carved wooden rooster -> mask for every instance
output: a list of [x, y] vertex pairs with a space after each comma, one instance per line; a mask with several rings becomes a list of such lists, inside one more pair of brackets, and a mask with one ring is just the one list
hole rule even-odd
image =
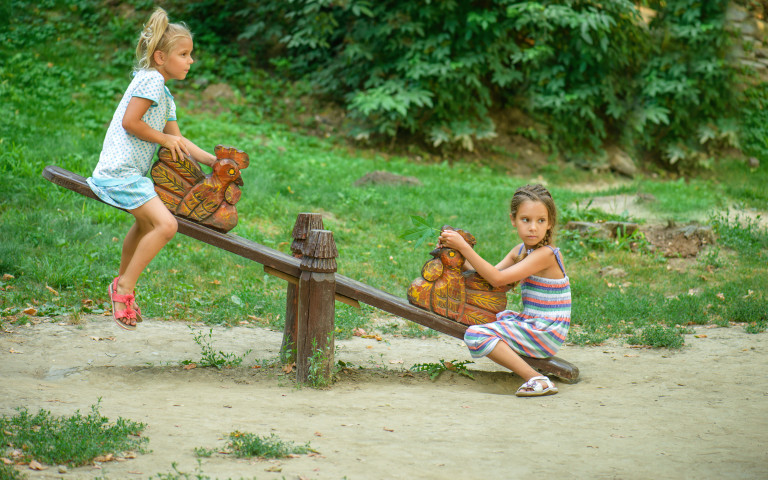
[[237, 225], [238, 217], [235, 205], [241, 197], [241, 191], [238, 185], [243, 185], [240, 171], [249, 166], [249, 158], [246, 153], [235, 148], [217, 145], [214, 150], [217, 160], [212, 166], [213, 170], [212, 174], [205, 175], [196, 161], [187, 156], [174, 159], [166, 148], [161, 148], [158, 153], [158, 159], [152, 166], [151, 175], [155, 185], [155, 191], [170, 211], [177, 215], [226, 233]]
[[[496, 320], [496, 313], [505, 309], [507, 301], [506, 293], [511, 287], [493, 287], [474, 271], [462, 272], [461, 268], [465, 262], [465, 258], [458, 251], [445, 247], [434, 249], [430, 254], [435, 258], [425, 263], [422, 269], [421, 276], [413, 281], [408, 291], [408, 299], [410, 303], [455, 321], [468, 325], [489, 323]], [[442, 228], [458, 231], [473, 248], [476, 243], [475, 237], [468, 232], [448, 226]]]

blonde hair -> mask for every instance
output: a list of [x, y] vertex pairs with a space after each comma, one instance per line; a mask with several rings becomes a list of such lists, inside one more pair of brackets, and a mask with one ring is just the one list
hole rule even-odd
[[[517, 189], [514, 194], [510, 203], [510, 211], [513, 218], [516, 218], [517, 212], [521, 204], [526, 201], [530, 201], [541, 202], [546, 208], [548, 213], [549, 227], [542, 241], [537, 244], [534, 249], [547, 245], [551, 245], [554, 240], [554, 231], [557, 221], [557, 210], [553, 199], [549, 191], [543, 186], [538, 183], [533, 185], [526, 185]], [[524, 247], [523, 252], [517, 256], [515, 262], [519, 262], [528, 255]]]
[[157, 7], [141, 31], [136, 50], [136, 69], [146, 69], [155, 67], [154, 52], [159, 51], [169, 54], [178, 41], [183, 38], [187, 38], [192, 39], [192, 34], [188, 28], [184, 23], [169, 23], [167, 12], [163, 8]]

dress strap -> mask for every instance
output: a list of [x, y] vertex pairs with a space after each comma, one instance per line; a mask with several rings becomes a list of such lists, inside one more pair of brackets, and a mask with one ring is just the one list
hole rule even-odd
[[558, 264], [564, 276], [566, 276], [566, 275], [562, 261], [560, 255], [560, 250], [559, 248], [555, 248], [550, 245], [545, 245], [551, 249], [555, 256]]
[[518, 252], [518, 255], [521, 255], [525, 246], [524, 242], [523, 245], [522, 243]]

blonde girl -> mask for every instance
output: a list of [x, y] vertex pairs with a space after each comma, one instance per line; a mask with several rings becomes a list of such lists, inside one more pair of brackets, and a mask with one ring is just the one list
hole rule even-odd
[[570, 285], [559, 250], [553, 246], [553, 232], [557, 218], [555, 205], [550, 193], [542, 185], [526, 185], [515, 192], [510, 205], [510, 220], [522, 242], [512, 248], [502, 261], [493, 266], [477, 254], [457, 232], [448, 230], [442, 232], [439, 238], [440, 245], [458, 250], [467, 260], [466, 268], [474, 269], [493, 286], [502, 286], [521, 281], [523, 312], [504, 311], [497, 314], [497, 321], [489, 324], [470, 326], [465, 333], [464, 340], [474, 358], [485, 356], [522, 377], [526, 381], [517, 391], [517, 396], [537, 396], [557, 393], [557, 389], [548, 377], [540, 375], [525, 362], [521, 356], [540, 358], [553, 356], [562, 345], [567, 335], [570, 323], [571, 298]]
[[135, 222], [124, 239], [118, 274], [107, 288], [112, 304], [114, 321], [122, 328], [133, 330], [141, 319], [141, 312], [136, 302], [134, 289], [140, 275], [150, 262], [174, 235], [177, 229], [177, 222], [155, 193], [152, 181], [146, 177], [158, 146], [167, 147], [174, 158], [185, 154], [202, 163], [212, 165], [216, 156], [202, 150], [182, 135], [177, 123], [175, 102], [165, 84], [168, 80], [184, 80], [194, 60], [192, 56], [193, 44], [192, 34], [184, 24], [169, 23], [167, 13], [158, 7], [141, 31], [136, 50], [137, 62], [133, 78], [117, 108], [107, 131], [98, 163], [92, 175], [87, 181], [92, 190], [106, 203], [128, 211], [134, 216]]

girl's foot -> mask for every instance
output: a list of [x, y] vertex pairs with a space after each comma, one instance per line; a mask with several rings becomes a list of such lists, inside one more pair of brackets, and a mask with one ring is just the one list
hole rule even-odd
[[108, 293], [112, 303], [112, 307], [113, 317], [118, 326], [127, 330], [136, 330], [137, 312], [132, 308], [135, 303], [135, 299], [133, 294], [121, 294], [117, 293], [117, 286], [119, 277], [116, 277], [108, 288]]
[[531, 378], [527, 381], [517, 390], [516, 395], [521, 397], [538, 396], [556, 394], [558, 390], [550, 379], [545, 376], [536, 376]]

